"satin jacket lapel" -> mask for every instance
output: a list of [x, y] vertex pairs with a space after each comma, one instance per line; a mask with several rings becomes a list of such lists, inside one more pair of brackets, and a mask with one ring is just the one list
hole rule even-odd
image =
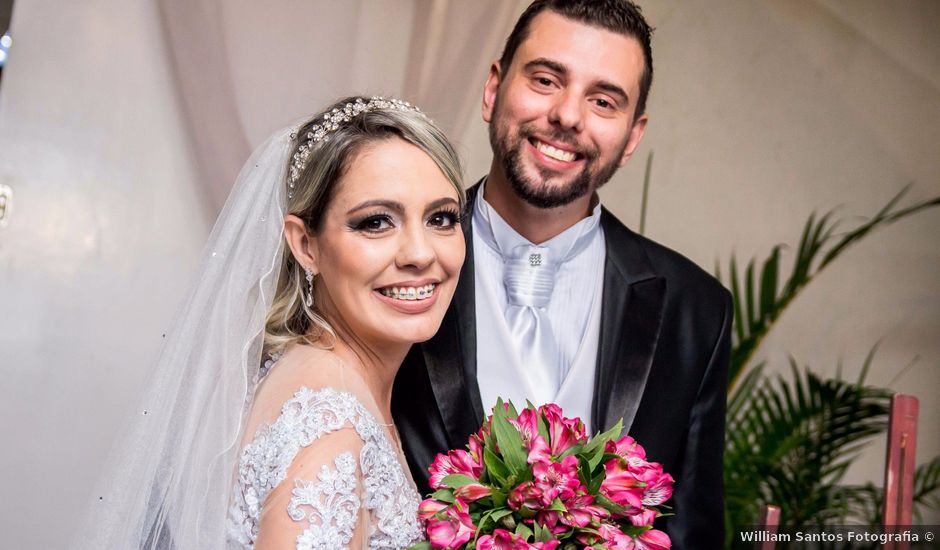
[[601, 223], [605, 233], [606, 251], [600, 343], [593, 407], [594, 429], [607, 429], [623, 417], [625, 434], [629, 429], [638, 409], [650, 370], [661, 328], [666, 281], [655, 274], [635, 235], [604, 208]]
[[476, 337], [473, 247], [471, 222], [474, 200], [479, 184], [467, 190], [467, 205], [461, 222], [466, 242], [466, 254], [458, 285], [452, 302], [435, 337], [422, 345], [424, 359], [436, 402], [446, 427], [450, 448], [463, 447], [468, 435], [479, 428], [484, 417], [482, 401], [476, 379]]

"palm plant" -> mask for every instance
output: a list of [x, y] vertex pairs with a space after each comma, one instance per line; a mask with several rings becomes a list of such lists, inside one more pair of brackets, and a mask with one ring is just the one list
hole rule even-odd
[[[779, 317], [807, 285], [847, 249], [877, 229], [896, 221], [940, 204], [940, 196], [902, 208], [895, 208], [909, 190], [909, 185], [897, 194], [869, 220], [839, 236], [835, 233], [842, 221], [834, 218], [835, 211], [831, 210], [817, 218], [816, 213], [811, 214], [805, 224], [789, 278], [781, 287], [781, 252], [783, 245], [775, 245], [763, 263], [758, 279], [754, 258], [748, 263], [743, 274], [738, 270], [736, 258], [732, 255], [729, 262], [729, 285], [734, 298], [735, 314], [730, 370], [729, 395], [733, 394], [740, 379], [763, 340]], [[716, 265], [716, 276], [722, 280], [720, 267]]]
[[[792, 268], [786, 281], [781, 282], [781, 245], [774, 246], [757, 273], [757, 264], [753, 258], [741, 272], [734, 256], [730, 257], [727, 283], [734, 297], [735, 325], [732, 340], [725, 463], [726, 531], [755, 522], [761, 503], [771, 503], [781, 506], [782, 525], [788, 528], [863, 520], [878, 525], [881, 505], [881, 490], [873, 485], [849, 486], [841, 483], [846, 470], [862, 449], [886, 429], [891, 391], [864, 385], [874, 354], [874, 348], [867, 358], [857, 381], [844, 381], [840, 375], [826, 379], [791, 360], [790, 377], [778, 376], [771, 379], [764, 375], [765, 363], [751, 364], [765, 336], [801, 291], [849, 247], [881, 227], [940, 204], [940, 197], [903, 207], [897, 207], [909, 188], [904, 189], [867, 221], [839, 235], [836, 231], [842, 223], [831, 210], [819, 217], [812, 213], [804, 227]], [[940, 457], [917, 469], [915, 480], [915, 505], [939, 508]], [[721, 279], [720, 268], [715, 273]]]
[[887, 425], [891, 394], [888, 390], [863, 385], [872, 360], [870, 353], [857, 382], [844, 381], [840, 376], [826, 380], [806, 367], [801, 369], [791, 360], [791, 377], [764, 378], [760, 368], [752, 370], [746, 383], [754, 388], [746, 398], [739, 392], [729, 412], [726, 457], [727, 530], [755, 523], [761, 503], [774, 503], [784, 511], [787, 526], [795, 529], [837, 521], [848, 516], [855, 502], [841, 482], [849, 466], [872, 437], [883, 432]]

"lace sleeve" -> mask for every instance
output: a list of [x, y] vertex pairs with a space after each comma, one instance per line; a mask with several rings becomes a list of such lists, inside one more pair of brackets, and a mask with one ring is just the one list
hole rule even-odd
[[300, 450], [288, 469], [287, 476], [270, 494], [262, 509], [255, 549], [332, 550], [363, 547], [368, 529], [363, 524], [367, 515], [362, 512], [362, 478], [358, 463], [358, 457], [363, 444], [355, 430], [350, 426], [324, 436]]

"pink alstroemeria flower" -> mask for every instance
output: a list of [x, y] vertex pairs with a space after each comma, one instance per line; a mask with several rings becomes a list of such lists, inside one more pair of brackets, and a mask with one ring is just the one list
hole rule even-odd
[[634, 546], [630, 547], [639, 550], [667, 550], [671, 548], [671, 541], [667, 534], [661, 531], [655, 529], [651, 529], [642, 533], [633, 540]]
[[556, 497], [565, 500], [572, 498], [579, 490], [586, 492], [580, 482], [577, 469], [578, 461], [575, 456], [571, 455], [559, 462], [538, 462], [533, 465], [533, 472], [536, 486], [543, 491], [542, 502], [544, 506], [549, 506]]
[[609, 550], [624, 550], [633, 549], [633, 539], [624, 533], [615, 525], [605, 523], [596, 528], [598, 535], [587, 533], [582, 533], [575, 536], [576, 540], [588, 547], [593, 547], [596, 545]]
[[477, 550], [529, 550], [530, 546], [523, 538], [503, 529], [495, 529], [492, 535], [485, 535], [480, 537], [477, 542]]
[[449, 506], [449, 504], [432, 498], [424, 499], [419, 505], [418, 510], [418, 516], [423, 522], [428, 520], [437, 513], [443, 510]]
[[518, 431], [523, 441], [524, 446], [528, 453], [527, 460], [528, 464], [533, 464], [538, 461], [545, 460], [550, 460], [550, 449], [544, 437], [539, 434], [538, 429], [538, 413], [536, 410], [527, 408], [520, 412], [518, 418], [508, 420]]
[[540, 510], [536, 517], [536, 521], [555, 535], [559, 535], [567, 533], [573, 529], [569, 526], [561, 522], [561, 513], [553, 510]]
[[531, 481], [527, 481], [520, 484], [511, 490], [508, 495], [507, 502], [510, 508], [514, 510], [518, 510], [524, 508], [532, 510], [538, 510], [542, 508], [542, 502], [543, 492]]
[[642, 507], [643, 486], [632, 471], [628, 468], [624, 459], [612, 459], [605, 462], [606, 479], [601, 483], [600, 493], [619, 505], [629, 508], [638, 508]]
[[673, 494], [673, 487], [674, 480], [670, 474], [663, 472], [661, 465], [655, 463], [638, 478], [647, 485], [643, 488], [642, 499], [642, 506], [657, 506], [662, 504], [668, 500]]
[[477, 483], [472, 483], [460, 487], [454, 491], [455, 496], [459, 497], [468, 502], [473, 502], [492, 494], [492, 490], [487, 486]]
[[451, 474], [463, 474], [478, 480], [482, 473], [483, 465], [481, 459], [475, 459], [469, 452], [462, 450], [451, 450], [445, 455], [439, 453], [428, 470], [430, 474], [429, 485], [434, 489], [440, 489], [443, 478]]
[[527, 448], [528, 453], [527, 458], [527, 463], [531, 465], [540, 462], [546, 462], [551, 460], [551, 455], [549, 446], [542, 435], [536, 435]]
[[469, 453], [474, 463], [483, 465], [483, 438], [476, 434], [474, 434], [469, 437], [468, 443]]
[[474, 535], [476, 528], [468, 512], [467, 504], [457, 497], [454, 504], [439, 514], [428, 520], [427, 525], [427, 532], [432, 548], [455, 548], [467, 542]]
[[502, 529], [495, 529], [492, 535], [485, 535], [480, 537], [477, 542], [477, 550], [554, 550], [561, 544], [557, 540], [542, 542], [528, 543], [525, 539], [506, 530]]
[[628, 517], [629, 521], [635, 526], [652, 526], [657, 515], [654, 510], [644, 508], [636, 511], [636, 513], [631, 513]]
[[646, 454], [644, 448], [640, 445], [630, 436], [624, 436], [616, 441], [608, 441], [605, 447], [605, 451], [609, 453], [617, 454], [626, 459], [635, 459], [646, 460]]
[[590, 495], [578, 495], [571, 499], [563, 502], [568, 511], [560, 513], [560, 521], [566, 525], [573, 527], [583, 528], [607, 519], [610, 515], [608, 510], [600, 506], [593, 504], [593, 497]]
[[[671, 542], [669, 538], [664, 532], [653, 529], [649, 530], [634, 538], [624, 533], [615, 525], [603, 524], [597, 530], [603, 540], [604, 545], [610, 550], [670, 550]], [[586, 544], [596, 544], [600, 542], [593, 535], [577, 536], [578, 541]]]
[[535, 436], [539, 435], [538, 428], [538, 416], [535, 410], [526, 408], [522, 410], [519, 414], [517, 418], [509, 418], [508, 421], [517, 428], [526, 446]]
[[544, 418], [548, 426], [550, 452], [553, 456], [557, 456], [576, 444], [583, 443], [586, 438], [586, 432], [584, 424], [580, 419], [563, 418], [561, 407], [553, 403], [540, 406], [539, 412]]

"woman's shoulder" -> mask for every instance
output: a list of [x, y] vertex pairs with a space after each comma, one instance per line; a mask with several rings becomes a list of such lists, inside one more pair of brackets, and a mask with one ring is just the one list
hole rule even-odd
[[300, 446], [306, 446], [328, 434], [343, 430], [355, 431], [359, 439], [364, 441], [373, 438], [375, 421], [355, 395], [333, 387], [325, 387], [311, 388], [302, 385], [293, 395], [282, 404], [280, 414], [273, 424], [276, 428], [286, 432], [294, 432]]
[[261, 426], [269, 426], [277, 430], [289, 430], [297, 433], [301, 444], [305, 445], [327, 433], [346, 428], [355, 428], [363, 437], [374, 420], [355, 393], [349, 390], [342, 362], [331, 351], [307, 346], [296, 346], [285, 353], [271, 357], [267, 363], [267, 370], [258, 386], [253, 399], [246, 432], [253, 435]]

